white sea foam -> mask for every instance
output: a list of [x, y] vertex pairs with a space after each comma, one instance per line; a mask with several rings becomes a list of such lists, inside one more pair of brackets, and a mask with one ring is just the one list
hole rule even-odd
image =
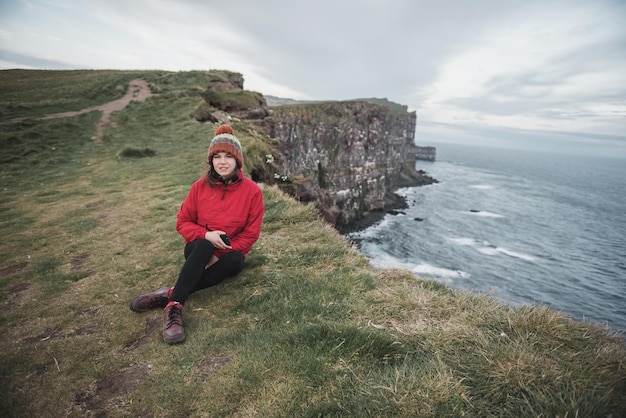
[[522, 253], [509, 250], [505, 248], [499, 247], [482, 247], [477, 250], [483, 254], [490, 255], [496, 255], [503, 254], [511, 257], [516, 258], [522, 259], [528, 261], [534, 261], [535, 259], [533, 256]]
[[377, 267], [382, 268], [396, 268], [408, 270], [411, 270], [414, 264], [401, 261], [401, 260], [391, 256], [385, 253], [377, 253], [375, 257], [371, 259], [371, 264]]
[[528, 261], [534, 261], [535, 257], [532, 256], [527, 254], [516, 252], [502, 248], [498, 248], [500, 252], [507, 255], [515, 258], [519, 258]]
[[478, 184], [476, 185], [472, 185], [468, 186], [471, 188], [478, 189], [494, 189], [495, 187], [491, 185], [483, 184]]
[[469, 278], [470, 274], [466, 272], [459, 270], [448, 269], [434, 266], [426, 263], [416, 265], [410, 270], [414, 273], [420, 276], [426, 277], [449, 278]]
[[528, 261], [534, 261], [536, 257], [526, 254], [509, 250], [505, 248], [493, 246], [488, 241], [484, 241], [480, 243], [474, 239], [471, 238], [461, 237], [458, 238], [448, 238], [448, 240], [458, 245], [465, 246], [477, 247], [476, 249], [481, 253], [487, 255], [496, 255], [503, 254], [512, 257], [522, 259]]
[[471, 274], [460, 270], [456, 270], [439, 267], [426, 263], [417, 264], [409, 262], [404, 262], [386, 254], [379, 254], [377, 257], [371, 260], [371, 264], [380, 268], [396, 268], [410, 271], [420, 277], [427, 278], [449, 279], [458, 278], [469, 278]]
[[484, 217], [501, 218], [502, 218], [505, 216], [500, 214], [480, 210], [482, 211], [472, 211], [466, 212], [472, 215]]
[[381, 221], [377, 223], [374, 229], [378, 230], [382, 229], [386, 229], [388, 228], [390, 223], [391, 223], [391, 219], [389, 216], [385, 216]]
[[411, 192], [415, 191], [416, 187], [402, 187], [404, 188], [400, 188], [395, 191], [396, 194], [403, 197], [407, 197]]
[[495, 247], [480, 247], [482, 248], [478, 248], [478, 251], [483, 254], [488, 255], [498, 255], [499, 253], [498, 249]]
[[459, 237], [461, 238], [448, 238], [448, 240], [459, 245], [466, 246], [472, 246], [476, 245], [476, 240], [469, 238]]

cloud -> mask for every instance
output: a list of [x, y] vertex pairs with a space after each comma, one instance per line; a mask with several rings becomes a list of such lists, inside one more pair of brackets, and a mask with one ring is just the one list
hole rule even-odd
[[418, 112], [426, 120], [447, 124], [462, 123], [464, 127], [492, 127], [516, 129], [525, 132], [529, 130], [557, 135], [578, 133], [591, 136], [595, 134], [623, 136], [626, 104], [626, 51], [624, 44], [626, 33], [618, 18], [608, 16], [607, 12], [623, 17], [624, 6], [608, 11], [605, 4], [591, 3], [577, 3], [578, 7], [566, 8], [552, 4], [533, 5], [512, 16], [512, 20], [491, 27], [482, 34], [480, 40], [461, 53], [449, 59], [441, 68], [435, 81], [424, 88], [422, 102]]

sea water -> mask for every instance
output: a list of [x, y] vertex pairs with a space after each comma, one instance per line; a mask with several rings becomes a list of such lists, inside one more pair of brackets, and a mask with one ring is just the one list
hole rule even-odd
[[437, 280], [454, 288], [489, 294], [510, 305], [537, 304], [550, 307], [577, 320], [598, 323], [620, 334], [626, 333], [626, 159], [568, 155], [445, 144], [437, 147], [437, 162], [418, 161], [416, 166], [440, 182], [433, 185], [400, 189], [398, 193], [406, 198], [409, 207], [400, 214], [387, 216], [379, 223], [365, 230], [348, 234], [374, 266], [407, 268], [418, 277]]

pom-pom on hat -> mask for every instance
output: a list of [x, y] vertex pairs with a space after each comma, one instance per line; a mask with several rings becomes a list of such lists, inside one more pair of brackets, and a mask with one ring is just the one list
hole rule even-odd
[[213, 164], [211, 162], [214, 155], [219, 152], [225, 152], [229, 153], [234, 157], [238, 164], [239, 168], [243, 168], [243, 154], [241, 144], [234, 134], [233, 128], [229, 125], [220, 125], [215, 130], [215, 135], [210, 144], [208, 152], [208, 160], [209, 164]]

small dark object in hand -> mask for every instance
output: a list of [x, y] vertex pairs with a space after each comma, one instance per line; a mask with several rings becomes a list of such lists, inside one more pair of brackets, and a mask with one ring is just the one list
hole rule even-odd
[[230, 246], [231, 245], [230, 240], [227, 234], [221, 234], [220, 236], [222, 240], [225, 244]]

